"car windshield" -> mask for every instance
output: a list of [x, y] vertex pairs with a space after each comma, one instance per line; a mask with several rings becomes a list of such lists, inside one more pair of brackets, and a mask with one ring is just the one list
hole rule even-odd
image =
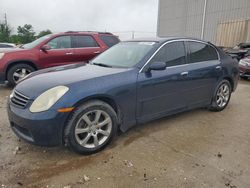
[[51, 38], [49, 37], [53, 34], [48, 34], [50, 35], [46, 35], [42, 37], [41, 37], [30, 43], [25, 44], [21, 46], [21, 48], [28, 49], [32, 49], [33, 48], [43, 41], [49, 38]]
[[108, 50], [101, 54], [91, 61], [92, 64], [101, 66], [110, 67], [130, 68], [134, 66], [142, 60], [142, 59], [153, 47], [155, 43], [156, 42], [122, 42], [112, 47]]

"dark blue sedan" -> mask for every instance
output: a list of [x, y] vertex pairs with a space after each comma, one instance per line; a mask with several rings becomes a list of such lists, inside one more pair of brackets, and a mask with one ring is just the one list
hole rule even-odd
[[44, 146], [53, 146], [64, 144], [80, 154], [89, 154], [102, 150], [114, 137], [118, 130], [125, 131], [139, 123], [145, 122], [192, 109], [205, 107], [214, 111], [221, 111], [227, 106], [232, 92], [235, 91], [239, 74], [238, 63], [212, 44], [200, 40], [185, 38], [167, 38], [161, 39], [157, 38], [148, 40], [137, 40], [122, 42], [103, 53], [85, 65], [72, 65], [47, 69], [32, 73], [17, 85], [10, 96], [8, 107], [9, 120], [13, 131], [21, 138], [31, 143]]

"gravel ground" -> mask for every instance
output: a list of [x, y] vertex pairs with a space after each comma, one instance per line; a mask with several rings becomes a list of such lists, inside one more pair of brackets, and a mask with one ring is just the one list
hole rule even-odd
[[250, 81], [240, 81], [237, 90], [232, 96], [229, 106], [222, 112], [217, 113], [208, 111], [204, 109], [200, 109], [165, 118], [138, 126], [123, 134], [117, 137], [115, 141], [103, 151], [97, 154], [89, 156], [81, 156], [74, 153], [63, 147], [51, 148], [46, 148], [34, 146], [19, 140], [10, 130], [6, 110], [6, 103], [7, 97], [10, 93], [10, 89], [6, 86], [0, 86], [0, 187], [63, 187], [67, 188], [82, 187], [182, 187], [198, 188], [203, 187], [250, 188], [250, 116], [249, 112], [250, 106]]

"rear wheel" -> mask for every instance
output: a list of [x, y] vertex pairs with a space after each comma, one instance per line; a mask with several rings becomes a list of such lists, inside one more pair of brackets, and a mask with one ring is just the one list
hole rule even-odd
[[117, 130], [117, 116], [115, 112], [111, 106], [104, 102], [97, 100], [93, 100], [82, 105], [73, 113], [68, 122], [65, 129], [65, 143], [73, 150], [78, 153], [83, 154], [90, 154], [95, 153], [103, 149], [113, 139], [116, 134]]
[[223, 80], [218, 86], [216, 90], [215, 95], [213, 98], [212, 102], [210, 106], [210, 110], [213, 111], [222, 111], [228, 104], [230, 100], [232, 90], [231, 85], [228, 80]]
[[36, 70], [31, 66], [27, 64], [18, 64], [13, 66], [12, 66], [7, 73], [7, 79], [9, 83], [9, 85], [14, 86], [22, 79], [29, 74], [34, 71]]

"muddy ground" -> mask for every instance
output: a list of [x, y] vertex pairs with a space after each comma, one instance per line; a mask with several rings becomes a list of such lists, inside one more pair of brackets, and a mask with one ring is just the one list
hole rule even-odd
[[7, 97], [10, 93], [10, 89], [6, 86], [0, 86], [0, 187], [73, 187], [187, 187], [194, 188], [207, 187], [250, 188], [250, 182], [250, 81], [240, 81], [237, 91], [232, 96], [230, 104], [223, 112], [216, 113], [201, 109], [184, 113], [145, 124], [132, 129], [126, 133], [118, 136], [114, 142], [103, 151], [97, 154], [89, 156], [81, 156], [74, 153], [63, 147], [51, 148], [44, 148], [31, 145], [19, 140], [12, 132], [9, 127], [6, 111], [6, 103]]

